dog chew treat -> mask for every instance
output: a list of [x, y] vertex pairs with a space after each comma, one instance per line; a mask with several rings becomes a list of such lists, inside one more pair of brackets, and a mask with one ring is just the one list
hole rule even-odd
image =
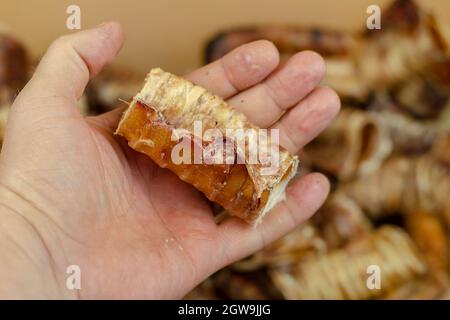
[[14, 38], [9, 35], [5, 34], [0, 31], [0, 107], [11, 104], [17, 94], [25, 85], [29, 78], [31, 66], [26, 48]]
[[[208, 199], [219, 204], [232, 215], [239, 217], [250, 223], [257, 223], [272, 208], [280, 201], [284, 199], [284, 190], [297, 171], [298, 159], [280, 147], [270, 139], [260, 139], [253, 135], [246, 136], [244, 150], [230, 131], [254, 129], [260, 129], [246, 121], [246, 117], [229, 106], [220, 98], [186, 80], [157, 68], [151, 70], [147, 77], [143, 89], [136, 95], [119, 123], [116, 133], [127, 139], [130, 147], [147, 155], [161, 167], [170, 169], [181, 179], [191, 184], [206, 195]], [[192, 154], [198, 153], [202, 154], [220, 144], [225, 145], [223, 149], [232, 150], [233, 161], [216, 162], [203, 160], [199, 162], [192, 159]], [[270, 165], [274, 170], [267, 175], [267, 163], [249, 161], [255, 158], [255, 153], [260, 154], [277, 147], [278, 157], [276, 165]], [[181, 140], [188, 140], [193, 152], [188, 156], [183, 153], [182, 158], [190, 157], [192, 161], [173, 161], [173, 152], [178, 149]], [[197, 121], [201, 121], [202, 132], [213, 128], [221, 134], [220, 138], [203, 139], [196, 131]], [[257, 139], [256, 148], [247, 148], [247, 146]], [[222, 158], [227, 160], [230, 155], [228, 151]]]
[[[269, 269], [269, 274], [275, 285], [286, 299], [327, 299], [331, 300], [350, 299], [365, 299], [378, 297], [401, 285], [415, 280], [426, 274], [428, 270], [426, 263], [408, 234], [401, 229], [390, 225], [386, 225], [372, 232], [365, 237], [353, 242], [342, 248], [336, 249], [323, 254], [307, 257], [287, 267]], [[369, 289], [368, 267], [374, 265], [381, 269], [381, 286], [378, 290]]]
[[333, 174], [341, 180], [349, 180], [354, 177], [364, 175], [376, 171], [381, 165], [391, 150], [391, 140], [388, 133], [375, 117], [369, 113], [351, 108], [343, 108], [331, 125], [313, 141], [305, 147], [304, 152], [305, 157], [316, 167], [326, 172]]

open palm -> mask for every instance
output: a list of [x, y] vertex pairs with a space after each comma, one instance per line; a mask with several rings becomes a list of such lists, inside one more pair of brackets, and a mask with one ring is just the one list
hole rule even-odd
[[[236, 218], [227, 218], [218, 225], [214, 221], [211, 206], [202, 194], [167, 170], [159, 168], [147, 157], [132, 150], [123, 139], [113, 134], [123, 109], [93, 117], [82, 117], [76, 105], [89, 79], [113, 59], [123, 42], [121, 27], [115, 23], [108, 23], [95, 28], [60, 38], [54, 42], [43, 58], [32, 79], [17, 98], [12, 108], [0, 161], [0, 203], [31, 226], [29, 239], [34, 249], [29, 258], [40, 277], [49, 276], [45, 283], [40, 279], [33, 285], [47, 290], [47, 297], [70, 296], [85, 298], [179, 298], [214, 271], [261, 248], [266, 244], [284, 235], [315, 212], [326, 198], [328, 187], [326, 179], [318, 174], [309, 174], [293, 182], [287, 191], [287, 199], [276, 207], [259, 226], [253, 227]], [[278, 51], [268, 41], [257, 41], [238, 48], [223, 58], [186, 76], [190, 80], [221, 96], [260, 127], [279, 127], [281, 144], [292, 152], [297, 152], [328, 125], [339, 109], [339, 100], [334, 92], [327, 88], [316, 88], [325, 72], [323, 60], [315, 53], [302, 51], [280, 66]], [[82, 290], [69, 291], [66, 287], [66, 268], [71, 264], [81, 267]]]

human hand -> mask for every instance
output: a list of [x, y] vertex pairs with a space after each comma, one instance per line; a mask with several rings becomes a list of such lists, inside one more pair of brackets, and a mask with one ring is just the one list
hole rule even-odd
[[[107, 23], [95, 28], [60, 38], [52, 44], [38, 66], [33, 77], [14, 102], [11, 110], [0, 160], [0, 285], [0, 297], [52, 298], [180, 298], [211, 273], [260, 249], [265, 245], [286, 234], [316, 211], [326, 198], [329, 188], [326, 178], [315, 172], [293, 182], [287, 190], [287, 199], [273, 209], [259, 226], [253, 227], [231, 216], [217, 226], [207, 200], [195, 189], [180, 180], [172, 173], [155, 165], [148, 157], [131, 150], [122, 138], [112, 135], [122, 111], [118, 110], [94, 117], [85, 117], [80, 114], [77, 103], [88, 81], [113, 59], [123, 43], [123, 32], [117, 23]], [[327, 126], [339, 110], [339, 99], [332, 89], [317, 87], [325, 72], [324, 62], [316, 53], [302, 52], [293, 56], [284, 65], [279, 65], [279, 54], [271, 42], [257, 41], [237, 48], [220, 60], [190, 73], [186, 78], [224, 98], [257, 126], [280, 128], [280, 143], [292, 153], [296, 153]], [[66, 287], [66, 267], [77, 264], [81, 270], [81, 290], [70, 291]]]

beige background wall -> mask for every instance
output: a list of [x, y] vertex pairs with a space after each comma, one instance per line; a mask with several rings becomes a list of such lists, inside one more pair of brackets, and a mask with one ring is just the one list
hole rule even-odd
[[[70, 32], [65, 27], [67, 5], [76, 4], [81, 7], [82, 28], [86, 28], [107, 20], [115, 20], [121, 22], [127, 34], [127, 39], [123, 49], [115, 63], [121, 66], [130, 67], [143, 73], [153, 66], [159, 66], [173, 72], [182, 73], [200, 64], [203, 45], [208, 38], [216, 32], [228, 27], [266, 23], [282, 23], [309, 26], [323, 26], [347, 30], [355, 30], [365, 25], [366, 9], [369, 4], [378, 4], [382, 6], [388, 4], [390, 0], [279, 0], [275, 1], [261, 0], [157, 0], [150, 1], [138, 0], [80, 0], [76, 1], [56, 0], [0, 0], [0, 27], [18, 36], [25, 43], [35, 56], [42, 54], [51, 41], [59, 35]], [[421, 1], [421, 3], [440, 14], [442, 18], [450, 23], [450, 0]]]

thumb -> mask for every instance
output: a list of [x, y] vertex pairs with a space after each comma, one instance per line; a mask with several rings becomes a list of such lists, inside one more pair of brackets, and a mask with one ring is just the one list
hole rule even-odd
[[[14, 104], [13, 109], [26, 109], [25, 113], [31, 117], [30, 113], [50, 113], [56, 110], [59, 115], [66, 112], [71, 113], [77, 109], [77, 101], [81, 96], [90, 78], [94, 76], [116, 56], [124, 41], [124, 36], [121, 26], [116, 22], [103, 23], [97, 27], [69, 35], [63, 36], [53, 42], [41, 60], [32, 78], [22, 91]], [[67, 104], [47, 103], [47, 99], [54, 101], [59, 101], [74, 102]], [[25, 110], [12, 110], [20, 113]], [[41, 111], [41, 107], [46, 109]]]

